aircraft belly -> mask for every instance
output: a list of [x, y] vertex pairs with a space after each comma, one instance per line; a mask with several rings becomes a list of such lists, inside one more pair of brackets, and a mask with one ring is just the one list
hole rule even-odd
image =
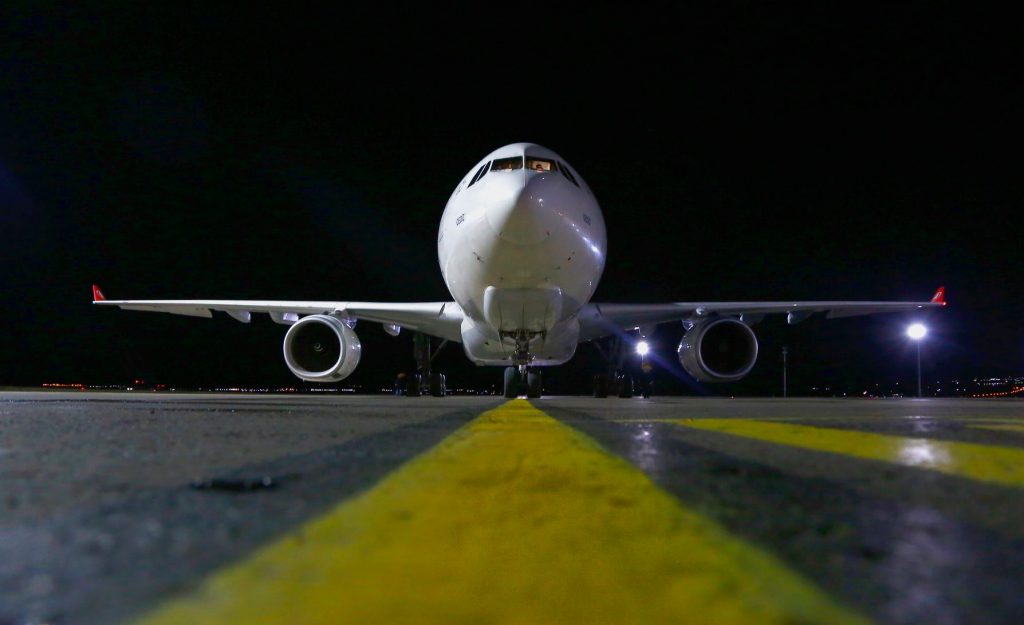
[[[490, 324], [466, 318], [462, 326], [462, 345], [465, 353], [470, 360], [479, 366], [507, 366], [515, 364], [512, 358], [516, 342], [507, 338], [503, 340]], [[543, 334], [534, 336], [529, 343], [529, 351], [532, 357], [530, 364], [534, 366], [550, 366], [562, 364], [571, 359], [579, 342], [580, 324], [575, 318], [559, 323]]]

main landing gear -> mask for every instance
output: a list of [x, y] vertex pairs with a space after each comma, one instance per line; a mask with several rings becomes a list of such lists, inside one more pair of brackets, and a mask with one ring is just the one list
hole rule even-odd
[[415, 333], [413, 337], [414, 355], [417, 369], [415, 373], [409, 376], [407, 382], [407, 396], [419, 396], [425, 392], [434, 397], [442, 397], [447, 396], [446, 375], [432, 371], [431, 366], [432, 361], [448, 341], [444, 340], [432, 353], [431, 348], [431, 341], [429, 336], [421, 333]]
[[630, 398], [634, 396], [635, 392], [635, 385], [632, 376], [614, 371], [612, 374], [603, 373], [595, 375], [593, 379], [593, 397], [598, 398], [605, 398], [610, 395], [622, 398]]
[[524, 393], [529, 398], [537, 398], [541, 397], [542, 389], [542, 377], [540, 371], [528, 369], [525, 365], [517, 367], [513, 366], [507, 367], [504, 372], [504, 397], [509, 398], [515, 398]]
[[[609, 396], [616, 396], [622, 398], [632, 398], [636, 393], [636, 385], [633, 377], [623, 371], [627, 354], [627, 346], [622, 337], [617, 335], [611, 339], [606, 351], [596, 340], [593, 344], [598, 350], [606, 363], [606, 372], [595, 375], [593, 379], [593, 398], [605, 398]], [[645, 391], [645, 397], [649, 397], [649, 391]]]

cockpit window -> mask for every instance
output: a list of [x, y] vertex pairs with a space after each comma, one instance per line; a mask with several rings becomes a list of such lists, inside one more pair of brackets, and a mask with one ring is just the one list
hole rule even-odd
[[487, 173], [489, 163], [484, 163], [477, 171], [467, 186], [471, 186], [483, 177]]
[[558, 169], [565, 175], [568, 180], [578, 187], [580, 186], [576, 179], [566, 165], [559, 163]]
[[491, 171], [508, 170], [517, 170], [523, 168], [523, 159], [520, 155], [515, 157], [497, 159], [492, 162]]
[[526, 160], [526, 168], [533, 171], [544, 172], [550, 172], [556, 169], [554, 161], [544, 159], [528, 157]]

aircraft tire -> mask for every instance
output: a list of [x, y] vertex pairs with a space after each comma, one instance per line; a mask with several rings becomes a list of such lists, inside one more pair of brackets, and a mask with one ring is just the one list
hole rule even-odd
[[432, 397], [444, 397], [444, 376], [439, 373], [431, 373], [429, 381], [429, 392]]
[[520, 376], [516, 367], [506, 367], [504, 374], [504, 398], [515, 398], [519, 395]]
[[604, 374], [596, 374], [593, 379], [593, 397], [598, 398], [606, 398], [608, 395], [608, 377]]
[[540, 371], [528, 371], [527, 376], [527, 398], [540, 398], [542, 393], [542, 377]]
[[418, 397], [420, 394], [420, 378], [418, 374], [413, 374], [408, 377], [407, 384], [407, 391], [406, 395], [410, 397]]

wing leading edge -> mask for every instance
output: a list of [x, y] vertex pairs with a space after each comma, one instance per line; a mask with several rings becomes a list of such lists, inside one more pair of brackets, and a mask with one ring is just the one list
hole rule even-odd
[[[93, 304], [137, 311], [160, 312], [197, 317], [212, 318], [214, 310], [224, 312], [236, 320], [248, 323], [252, 313], [268, 313], [276, 323], [292, 324], [300, 315], [325, 314], [398, 326], [461, 343], [461, 324], [464, 317], [461, 307], [455, 302], [388, 303], [343, 301], [206, 300], [110, 300], [93, 284]], [[694, 320], [713, 315], [739, 316], [753, 324], [766, 314], [788, 314], [790, 323], [801, 321], [814, 314], [824, 312], [827, 318], [835, 318], [936, 308], [946, 306], [944, 287], [940, 287], [928, 302], [881, 301], [680, 302], [656, 304], [607, 304], [593, 303], [585, 305], [578, 316], [581, 324], [580, 340], [584, 341], [639, 327], [675, 321]]]
[[578, 315], [581, 323], [581, 340], [589, 340], [645, 325], [650, 325], [674, 321], [693, 320], [712, 315], [725, 315], [738, 316], [754, 324], [764, 315], [787, 313], [790, 323], [799, 322], [816, 313], [825, 312], [827, 318], [838, 318], [873, 314], [909, 311], [946, 306], [945, 287], [940, 287], [929, 302], [892, 301], [808, 301], [796, 302], [788, 301], [766, 302], [683, 302], [659, 304], [587, 304]]
[[275, 322], [283, 324], [295, 323], [300, 315], [325, 314], [338, 316], [342, 318], [368, 321], [399, 326], [461, 343], [460, 329], [463, 318], [461, 307], [455, 302], [388, 303], [345, 301], [284, 301], [262, 300], [110, 300], [104, 297], [98, 286], [93, 285], [93, 305], [114, 306], [126, 310], [160, 312], [197, 317], [212, 318], [214, 310], [224, 312], [237, 320], [248, 324], [253, 313], [268, 313]]

